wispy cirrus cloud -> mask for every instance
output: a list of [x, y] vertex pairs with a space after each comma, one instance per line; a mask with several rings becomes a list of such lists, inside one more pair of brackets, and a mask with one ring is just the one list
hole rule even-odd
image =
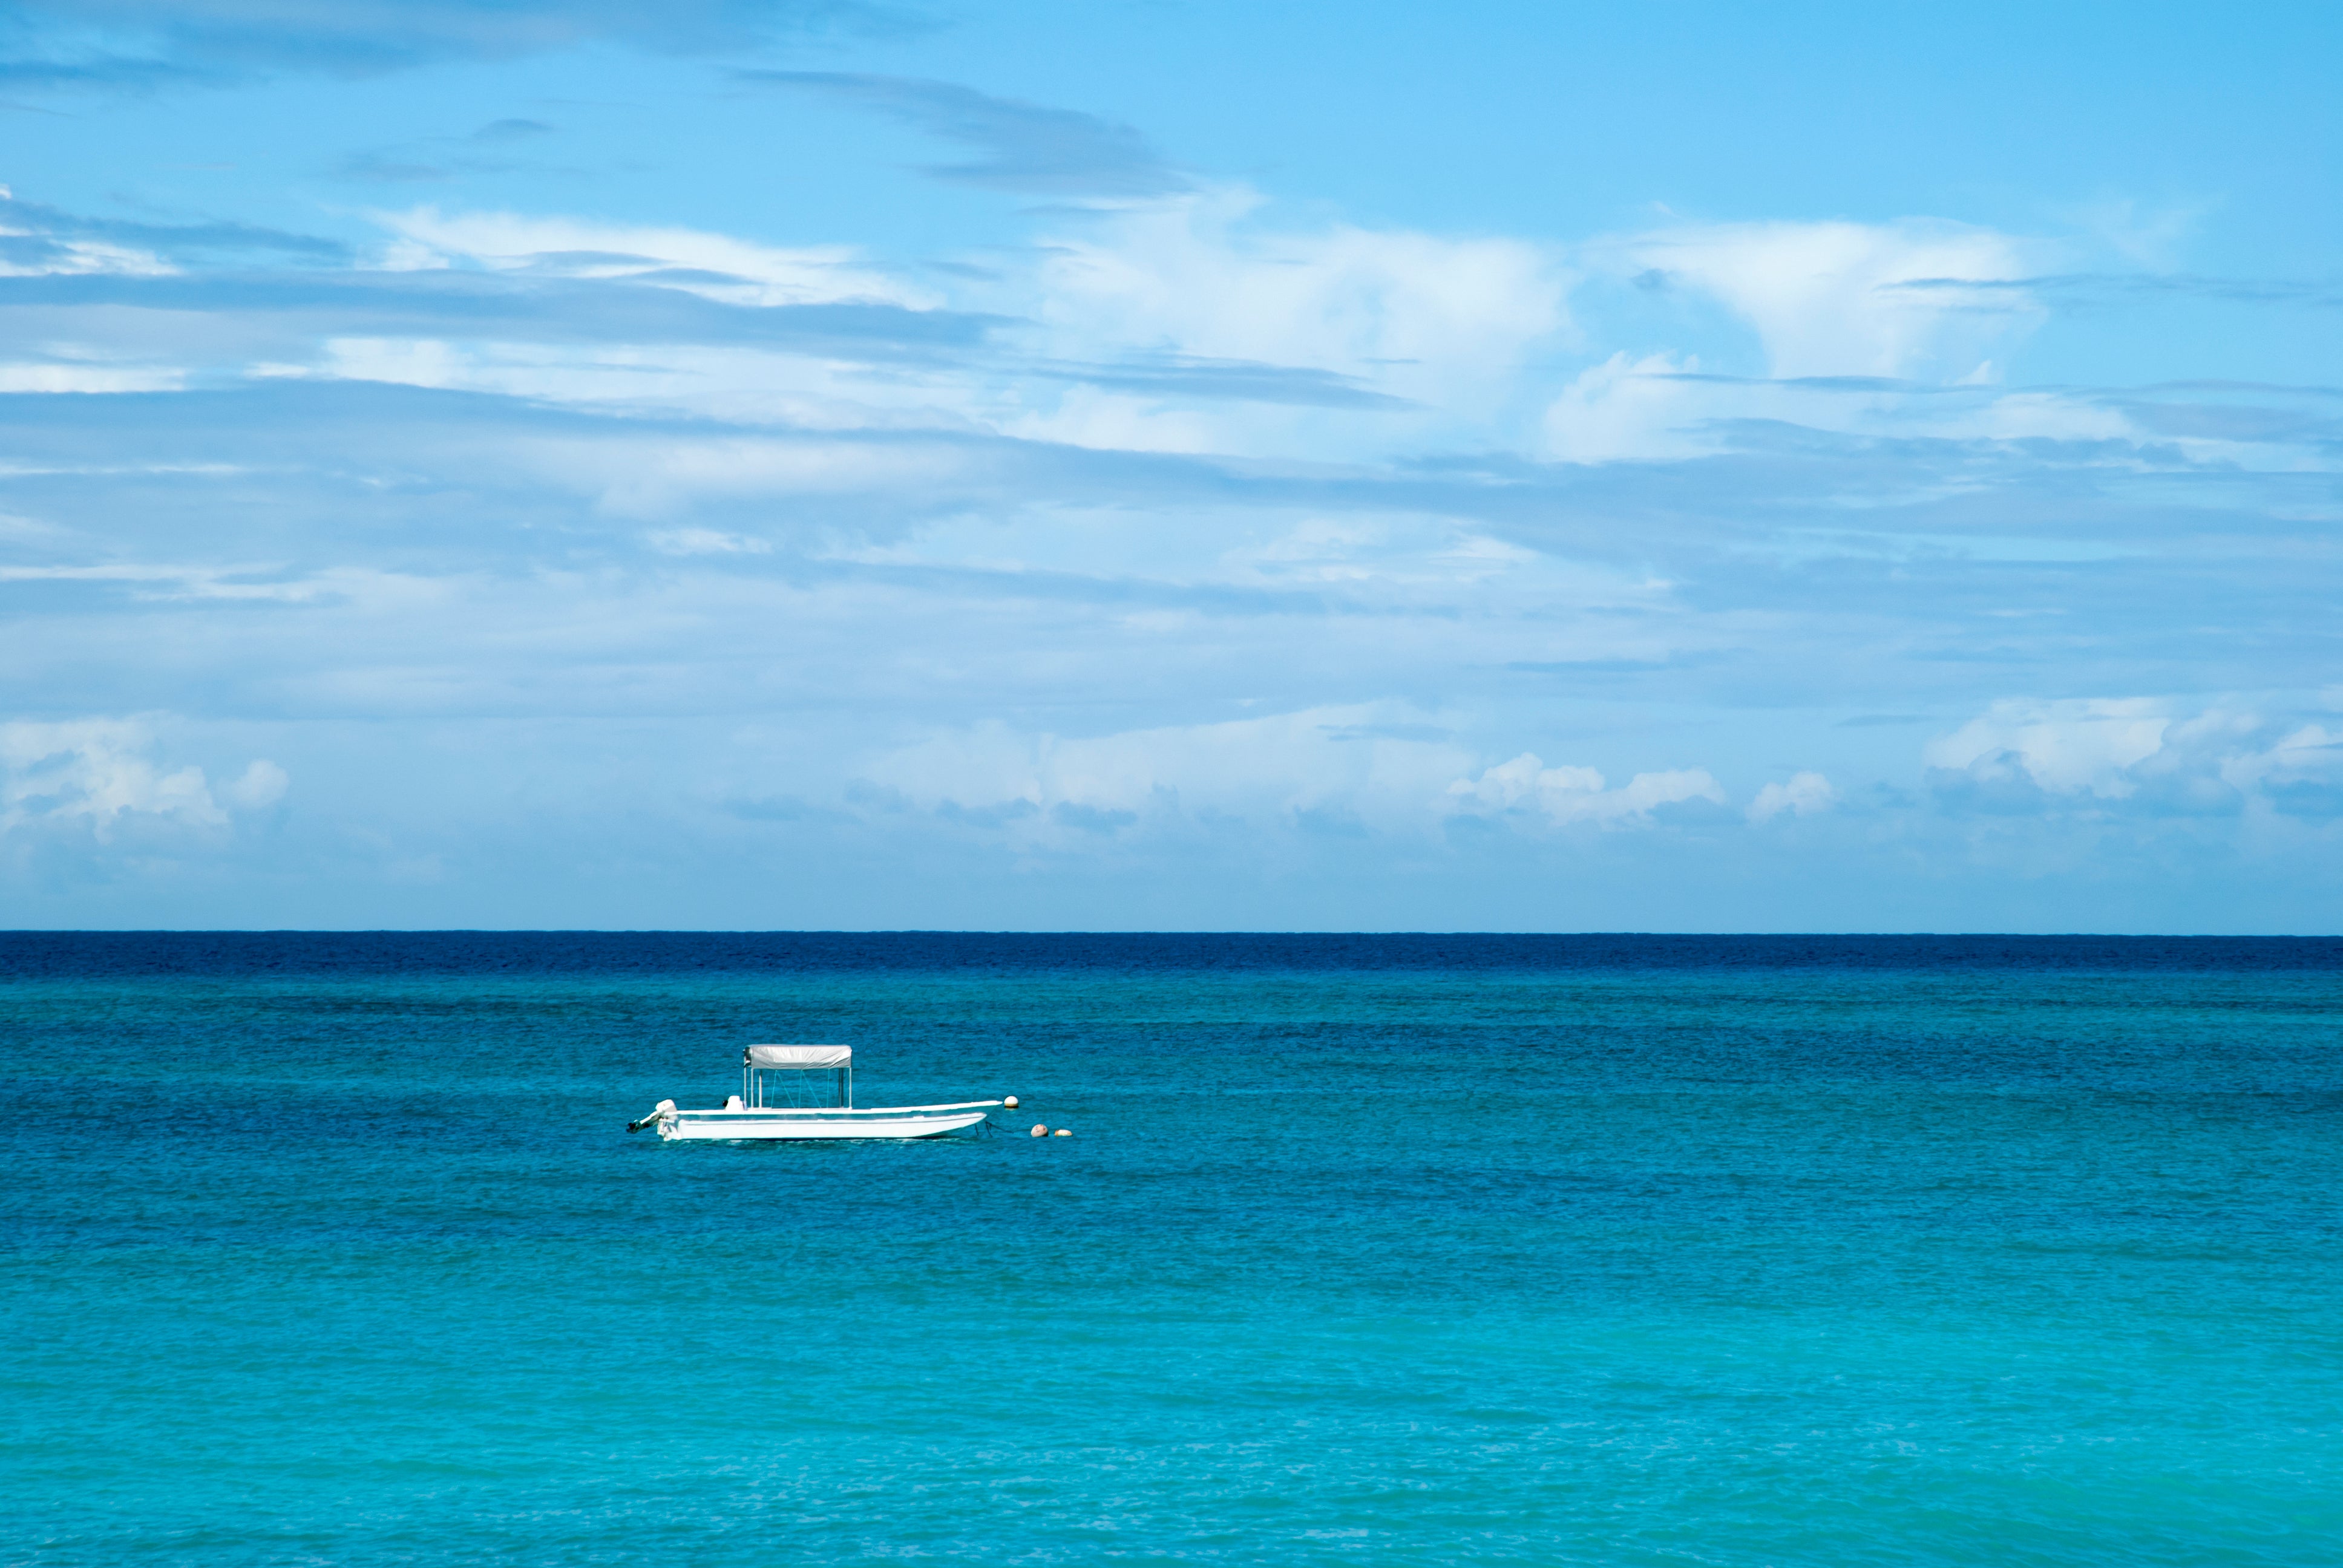
[[1041, 361], [1031, 367], [1031, 375], [1146, 395], [1351, 409], [1404, 409], [1414, 406], [1407, 399], [1373, 389], [1363, 377], [1312, 367], [1285, 366], [1242, 361], [1175, 355], [1135, 355], [1117, 361], [1086, 365]]
[[737, 81], [763, 88], [821, 95], [860, 106], [971, 149], [975, 156], [964, 162], [930, 166], [924, 171], [941, 179], [999, 189], [1075, 197], [1151, 198], [1188, 190], [1192, 181], [1167, 162], [1134, 127], [1099, 116], [1001, 98], [948, 82], [861, 74], [749, 69], [735, 73]]
[[268, 256], [319, 263], [346, 262], [349, 257], [348, 246], [330, 238], [227, 221], [169, 224], [91, 216], [15, 197], [7, 187], [0, 186], [0, 275], [109, 272], [158, 272], [174, 266]]
[[375, 147], [346, 156], [332, 167], [335, 177], [363, 183], [387, 185], [443, 182], [471, 175], [511, 175], [522, 172], [578, 175], [583, 171], [558, 168], [542, 161], [517, 156], [514, 150], [556, 134], [556, 127], [535, 118], [508, 116], [483, 124], [467, 135]]
[[2343, 286], [2324, 280], [2211, 276], [2184, 272], [2141, 272], [2053, 273], [2003, 278], [1981, 278], [1948, 276], [1915, 277], [1889, 286], [1907, 295], [2000, 302], [2021, 297], [2030, 302], [2053, 303], [2071, 309], [2122, 300], [2187, 298], [2237, 305], [2323, 310], [2343, 307]]
[[506, 273], [527, 272], [555, 277], [627, 279], [659, 283], [746, 305], [767, 306], [846, 302], [880, 302], [916, 308], [942, 303], [935, 293], [862, 263], [852, 246], [779, 247], [746, 242], [726, 235], [683, 227], [624, 225], [497, 211], [447, 213], [425, 206], [374, 216], [394, 237], [381, 258], [385, 268], [400, 271], [472, 266]]
[[228, 83], [258, 72], [310, 70], [357, 77], [448, 61], [500, 61], [606, 42], [681, 55], [749, 50], [780, 40], [828, 34], [899, 34], [928, 25], [914, 9], [858, 0], [407, 0], [351, 4], [325, 0], [19, 0], [0, 67], [0, 80], [35, 88], [137, 90]]

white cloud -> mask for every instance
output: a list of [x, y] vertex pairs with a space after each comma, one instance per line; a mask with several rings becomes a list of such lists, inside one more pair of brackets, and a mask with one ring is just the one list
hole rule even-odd
[[[478, 353], [467, 347], [435, 339], [369, 338], [336, 338], [326, 341], [317, 372], [333, 378], [377, 381], [426, 387], [523, 393], [525, 388], [514, 384], [498, 385], [479, 371]], [[310, 373], [307, 367], [256, 367], [256, 374], [299, 376]]]
[[1547, 408], [1544, 420], [1544, 450], [1549, 457], [1573, 462], [1666, 458], [1691, 455], [1704, 444], [1685, 427], [1704, 415], [1703, 388], [1673, 378], [1699, 367], [1696, 357], [1681, 360], [1665, 352], [1634, 359], [1624, 350], [1581, 373]]
[[149, 758], [154, 738], [143, 720], [94, 719], [58, 722], [9, 722], [0, 726], [0, 828], [15, 829], [35, 823], [85, 824], [102, 840], [126, 815], [144, 815], [191, 826], [220, 826], [228, 819], [208, 791], [202, 769], [193, 766], [165, 771]]
[[601, 507], [618, 515], [656, 518], [699, 503], [787, 495], [897, 495], [980, 477], [984, 455], [946, 441], [870, 442], [811, 436], [779, 435], [593, 442], [560, 437], [516, 444], [510, 450], [525, 467], [541, 474], [544, 482], [592, 494]]
[[2138, 787], [2129, 770], [2160, 750], [2172, 720], [2164, 704], [2150, 699], [2096, 699], [2046, 701], [2020, 699], [1997, 701], [1985, 713], [1949, 735], [1931, 739], [1923, 749], [1923, 760], [1931, 767], [1958, 772], [2006, 758], [2045, 791], [2121, 799]]
[[343, 595], [354, 600], [372, 597], [380, 584], [394, 580], [387, 575], [360, 568], [332, 568], [301, 578], [286, 578], [280, 567], [260, 564], [190, 565], [125, 561], [96, 566], [0, 566], [0, 582], [77, 582], [123, 585], [129, 598], [152, 601], [231, 600], [295, 603]]
[[2328, 815], [2343, 809], [2343, 728], [2314, 723], [2298, 727], [2263, 749], [2235, 754], [2222, 759], [2217, 769], [2223, 781], [2265, 803], [2298, 806], [2323, 805], [2316, 814]]
[[[1714, 449], [1725, 438], [1702, 427], [1747, 418], [1976, 437], [2128, 437], [2120, 414], [2047, 394], [1996, 402], [1986, 395], [1926, 408], [1888, 388], [1868, 395], [1686, 379], [1704, 361], [1684, 348], [1612, 353], [1553, 394], [1532, 356], [1577, 337], [1568, 302], [1579, 275], [1561, 249], [1520, 239], [1276, 222], [1258, 192], [1222, 186], [1164, 199], [1091, 206], [1029, 249], [952, 283], [957, 300], [866, 266], [849, 246], [775, 247], [708, 231], [507, 213], [443, 213], [430, 206], [374, 216], [396, 236], [388, 265], [636, 280], [749, 306], [875, 300], [923, 308], [952, 303], [1030, 323], [1017, 360], [999, 353], [1012, 333], [951, 363], [885, 367], [756, 345], [629, 345], [334, 337], [312, 366], [271, 365], [281, 371], [837, 428], [940, 425], [1098, 448], [1328, 460], [1373, 459], [1423, 442], [1524, 444], [1559, 460], [1667, 459]], [[1889, 377], [1975, 383], [2039, 313], [2025, 295], [1926, 285], [2010, 283], [2026, 273], [2026, 242], [1956, 224], [1913, 220], [1880, 225], [1767, 223], [1681, 227], [1586, 246], [1579, 260], [1597, 272], [1665, 277], [1679, 290], [1715, 300], [1755, 328], [1775, 377]]]
[[[820, 427], [949, 427], [1107, 448], [1324, 457], [1373, 456], [1434, 426], [1486, 441], [1483, 427], [1521, 395], [1528, 353], [1567, 327], [1567, 276], [1551, 247], [1512, 237], [1455, 236], [1331, 223], [1278, 226], [1252, 191], [1227, 189], [1091, 210], [1075, 228], [1061, 209], [1038, 244], [937, 286], [896, 275], [848, 245], [779, 246], [709, 230], [553, 215], [415, 208], [370, 214], [388, 237], [374, 266], [397, 270], [485, 270], [557, 289], [564, 279], [618, 280], [755, 307], [860, 303], [924, 311], [954, 306], [1029, 324], [1021, 340], [1006, 327], [974, 343], [937, 339], [916, 362], [895, 357], [896, 345], [628, 342], [498, 337], [488, 320], [478, 336], [444, 320], [407, 337], [329, 329], [302, 341], [274, 321], [243, 323], [232, 364], [248, 377], [354, 379]], [[0, 370], [30, 390], [181, 387], [198, 366], [124, 368], [97, 364]]]
[[256, 809], [273, 804], [283, 797], [289, 786], [289, 777], [284, 769], [268, 759], [255, 759], [237, 779], [224, 787], [222, 792], [231, 804], [241, 808]]
[[[217, 829], [231, 819], [197, 766], [171, 767], [156, 760], [155, 726], [146, 718], [0, 722], [0, 831], [42, 827], [84, 828], [103, 843], [129, 819], [142, 819], [187, 829]], [[248, 809], [263, 809], [283, 797], [290, 781], [285, 769], [271, 760], [255, 759], [219, 792], [229, 806]]]
[[649, 532], [645, 538], [661, 553], [679, 556], [714, 556], [770, 553], [772, 547], [767, 540], [704, 528], [683, 528]]
[[[1542, 562], [1537, 553], [1440, 518], [1305, 516], [1291, 527], [1266, 538], [1254, 537], [1220, 554], [1215, 578], [1252, 584], [1332, 588], [1354, 595], [1371, 591], [1421, 596], [1443, 602], [1461, 588], [1487, 585]], [[1534, 591], [1553, 593], [1554, 584], [1542, 580]]]
[[1761, 824], [1785, 813], [1795, 816], [1816, 815], [1829, 810], [1836, 805], [1839, 797], [1826, 777], [1819, 772], [1800, 771], [1785, 782], [1768, 782], [1759, 792], [1746, 811], [1750, 821]]
[[1725, 798], [1719, 784], [1704, 769], [1640, 773], [1618, 789], [1606, 789], [1604, 775], [1592, 768], [1567, 766], [1546, 768], [1537, 755], [1526, 752], [1508, 762], [1488, 768], [1477, 778], [1455, 779], [1445, 791], [1453, 809], [1483, 815], [1534, 810], [1558, 824], [1593, 822], [1607, 828], [1647, 825], [1658, 807], [1697, 799], [1723, 804]]
[[673, 286], [731, 303], [763, 306], [880, 301], [919, 309], [938, 304], [937, 296], [859, 263], [851, 246], [775, 247], [706, 231], [670, 226], [616, 225], [565, 216], [539, 216], [501, 212], [447, 214], [426, 205], [402, 213], [376, 213], [373, 219], [397, 236], [383, 260], [389, 268], [407, 270], [467, 266], [592, 278], [626, 278]]
[[1417, 373], [1514, 361], [1531, 342], [1564, 326], [1566, 277], [1554, 258], [1528, 242], [1508, 238], [1458, 238], [1334, 225], [1313, 230], [1254, 228], [1245, 223], [1264, 203], [1255, 192], [1224, 188], [1202, 195], [1116, 209], [1092, 236], [1057, 236], [1044, 254], [1039, 275], [1047, 322], [1088, 344], [1113, 343], [1217, 359], [1263, 362], [1411, 380]]
[[[2080, 400], [2046, 393], [1994, 397], [1997, 363], [2045, 315], [2020, 285], [2034, 268], [2033, 244], [1993, 231], [1932, 220], [1877, 224], [1775, 222], [1685, 226], [1596, 242], [1581, 253], [1592, 274], [1722, 307], [1756, 334], [1769, 379], [1698, 378], [1703, 358], [1681, 350], [1617, 352], [1580, 372], [1546, 407], [1538, 442], [1545, 456], [1568, 462], [1676, 459], [1719, 449], [1726, 438], [1703, 427], [1753, 418], [1853, 432], [1930, 433], [1964, 438], [2127, 438], [2135, 433], [2121, 414]], [[1892, 382], [1977, 388], [1973, 397], [1917, 398]], [[1794, 377], [1837, 382], [1828, 387], [1785, 384]], [[1884, 383], [1869, 388], [1845, 384], [1849, 378]]]
[[[1031, 275], [1007, 279], [1005, 295], [1040, 323], [1045, 350], [1064, 360], [1114, 361], [1135, 356], [1303, 369], [1337, 376], [1375, 394], [1412, 400], [1444, 417], [1486, 417], [1514, 391], [1521, 361], [1534, 344], [1567, 328], [1568, 276], [1553, 252], [1522, 239], [1454, 236], [1342, 225], [1280, 228], [1257, 219], [1264, 198], [1243, 187], [1225, 186], [1170, 199], [1101, 209], [1083, 230], [1051, 236]], [[1243, 437], [1250, 427], [1325, 421], [1325, 411], [1261, 406], [1213, 421], [1218, 437]], [[1162, 402], [1155, 394], [1119, 394], [1135, 414]], [[1081, 416], [1093, 424], [1102, 417], [1094, 396]], [[1355, 424], [1359, 410], [1342, 409], [1342, 421]]]
[[[905, 418], [1106, 449], [1362, 457], [1436, 425], [1453, 431], [1496, 418], [1521, 392], [1526, 355], [1567, 327], [1568, 276], [1550, 248], [1511, 237], [1455, 237], [1338, 224], [1282, 227], [1262, 218], [1262, 196], [1225, 186], [1163, 200], [1100, 206], [990, 273], [954, 284], [964, 306], [1031, 323], [1017, 362], [986, 347], [950, 365], [863, 367], [831, 356], [749, 346], [609, 345], [334, 337], [310, 366], [273, 357], [255, 373], [328, 376], [580, 402], [685, 407], [697, 412], [830, 427], [900, 425]], [[454, 213], [426, 206], [372, 216], [395, 236], [381, 264], [397, 268], [475, 267], [534, 276], [628, 279], [750, 307], [876, 301], [924, 310], [947, 305], [945, 295], [873, 269], [849, 246], [775, 247], [705, 231], [507, 213]]]
[[187, 376], [184, 370], [169, 367], [113, 364], [62, 357], [44, 360], [0, 362], [0, 393], [121, 393], [183, 390]]
[[1428, 736], [1423, 715], [1399, 704], [1313, 709], [1261, 719], [1141, 729], [1091, 738], [1021, 733], [998, 723], [944, 732], [878, 759], [867, 777], [924, 809], [983, 813], [1027, 836], [1051, 834], [1065, 824], [1209, 813], [1263, 821], [1306, 812], [1333, 812], [1387, 829], [1429, 829], [1433, 819], [1429, 807], [1465, 754], [1452, 743]]
[[636, 344], [612, 346], [349, 337], [326, 339], [310, 363], [269, 362], [245, 367], [255, 377], [366, 380], [588, 406], [621, 415], [675, 410], [748, 424], [784, 424], [811, 430], [978, 428], [975, 411], [999, 400], [999, 386], [962, 366], [880, 371], [852, 362], [744, 346]]
[[[608, 407], [630, 412], [679, 408], [722, 418], [835, 428], [968, 424], [967, 407], [995, 398], [966, 366], [916, 373], [895, 367], [876, 374], [851, 357], [820, 355], [748, 343], [557, 342], [450, 337], [337, 336], [324, 338], [308, 362], [273, 358], [245, 367], [251, 376], [366, 380]], [[946, 304], [943, 295], [863, 263], [854, 246], [777, 247], [709, 231], [668, 226], [618, 225], [561, 216], [443, 212], [424, 207], [371, 216], [397, 236], [379, 264], [394, 270], [480, 268], [555, 282], [564, 278], [613, 279], [672, 289], [748, 308], [856, 303], [925, 311]]]
[[2133, 198], [2109, 196], [2074, 206], [2066, 216], [2131, 264], [2161, 271], [2177, 264], [2183, 246], [2217, 204], [2200, 202], [2149, 208]]
[[1980, 295], [1972, 289], [1928, 287], [1930, 283], [2009, 284], [2033, 272], [2027, 242], [1990, 230], [1936, 220], [1903, 220], [1892, 223], [1766, 222], [1685, 227], [1640, 236], [1607, 247], [1614, 266], [1663, 276], [1668, 283], [1710, 295], [1749, 323], [1759, 335], [1774, 377], [1910, 377], [1950, 382], [1971, 377], [1999, 340], [2042, 319], [2039, 308], [2017, 290]]
[[2133, 441], [2140, 432], [2121, 411], [2087, 398], [2041, 392], [2011, 392], [1966, 408], [1929, 410], [1920, 417], [1928, 432], [1937, 437], [1955, 440]]
[[68, 276], [103, 274], [150, 276], [168, 276], [179, 270], [151, 251], [95, 240], [63, 237], [0, 222], [0, 237], [37, 237], [54, 248], [37, 260], [11, 262], [0, 255], [0, 276]]
[[1923, 751], [1939, 796], [2005, 811], [2039, 809], [2047, 796], [2104, 809], [2166, 815], [2232, 814], [2241, 810], [2318, 818], [2343, 815], [2343, 731], [2315, 721], [2287, 729], [2241, 708], [2217, 702], [2185, 716], [2169, 701], [2155, 699], [2097, 699], [2055, 701], [2003, 700], [1955, 733], [1931, 741]]

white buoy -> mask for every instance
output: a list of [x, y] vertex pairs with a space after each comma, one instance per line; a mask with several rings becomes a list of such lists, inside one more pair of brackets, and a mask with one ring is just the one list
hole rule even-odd
[[1041, 1138], [1048, 1135], [1049, 1131], [1045, 1125], [1037, 1123], [1031, 1129], [1031, 1135], [1035, 1138]]
[[1071, 1129], [1061, 1128], [1055, 1131], [1054, 1136], [1062, 1138], [1072, 1136]]
[[1004, 1108], [1011, 1110], [1017, 1109], [1020, 1103], [1018, 1097], [1011, 1094], [1002, 1101]]

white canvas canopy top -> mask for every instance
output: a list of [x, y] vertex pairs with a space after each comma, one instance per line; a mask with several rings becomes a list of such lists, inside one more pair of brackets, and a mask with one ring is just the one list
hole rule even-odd
[[844, 1068], [850, 1064], [851, 1050], [849, 1046], [823, 1044], [756, 1044], [748, 1047], [744, 1058], [744, 1066], [767, 1069], [817, 1070]]

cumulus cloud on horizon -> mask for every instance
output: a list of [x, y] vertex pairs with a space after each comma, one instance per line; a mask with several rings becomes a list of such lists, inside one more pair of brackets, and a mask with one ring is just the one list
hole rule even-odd
[[2222, 816], [2260, 811], [2311, 819], [2343, 818], [2343, 725], [2275, 719], [2232, 702], [2200, 707], [2159, 698], [2002, 700], [1951, 734], [1931, 740], [1923, 750], [1930, 785], [1940, 799], [1956, 807], [2029, 813], [2065, 807], [2148, 815]]
[[256, 759], [216, 794], [200, 766], [157, 763], [155, 727], [149, 719], [94, 718], [70, 720], [0, 722], [0, 834], [33, 829], [84, 829], [103, 845], [126, 819], [143, 819], [193, 829], [221, 828], [229, 822], [228, 808], [257, 810], [281, 799], [290, 782], [285, 770], [271, 760]]

